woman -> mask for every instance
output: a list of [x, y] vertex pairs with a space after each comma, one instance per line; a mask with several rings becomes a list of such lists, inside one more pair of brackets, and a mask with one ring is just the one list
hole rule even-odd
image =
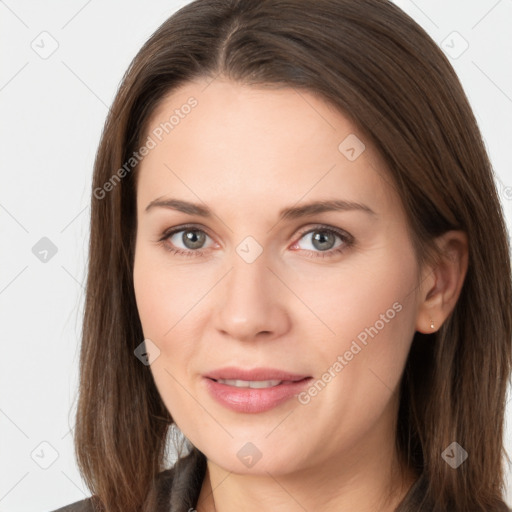
[[[94, 167], [90, 253], [75, 440], [79, 467], [94, 496], [61, 510], [151, 511], [312, 510], [405, 511], [506, 511], [502, 461], [505, 396], [511, 365], [511, 276], [507, 233], [489, 162], [474, 116], [454, 71], [438, 47], [417, 24], [390, 2], [378, 0], [197, 0], [172, 15], [145, 44], [126, 73], [107, 120]], [[171, 425], [183, 433], [189, 450], [171, 469], [164, 466]]]

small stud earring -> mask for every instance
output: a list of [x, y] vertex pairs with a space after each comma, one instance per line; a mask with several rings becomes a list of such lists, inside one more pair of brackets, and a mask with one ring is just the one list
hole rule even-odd
[[431, 320], [431, 326], [430, 324], [431, 329], [434, 329], [434, 323], [432, 319]]

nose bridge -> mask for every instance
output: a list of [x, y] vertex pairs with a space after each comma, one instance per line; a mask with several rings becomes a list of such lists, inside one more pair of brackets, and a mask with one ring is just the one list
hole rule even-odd
[[238, 339], [247, 339], [255, 336], [261, 332], [276, 334], [281, 332], [288, 327], [288, 315], [282, 299], [282, 290], [277, 289], [282, 285], [269, 268], [270, 264], [266, 255], [263, 251], [254, 259], [246, 257], [247, 253], [245, 253], [238, 248], [232, 259], [231, 270], [227, 276], [223, 285], [222, 299], [217, 304], [217, 329]]
[[238, 254], [234, 254], [232, 260], [232, 269], [227, 280], [225, 297], [226, 295], [225, 305], [230, 307], [234, 313], [237, 309], [242, 317], [247, 315], [247, 308], [256, 308], [261, 309], [268, 302], [264, 299], [271, 294], [271, 289], [276, 287], [269, 278], [271, 276], [266, 255], [262, 254], [253, 261], [246, 260]]

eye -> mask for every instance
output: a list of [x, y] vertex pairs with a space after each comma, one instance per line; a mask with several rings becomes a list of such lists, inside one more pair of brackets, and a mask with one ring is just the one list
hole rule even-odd
[[[354, 244], [354, 238], [346, 232], [333, 227], [321, 226], [314, 227], [316, 228], [301, 232], [299, 240], [292, 245], [291, 250], [301, 249], [313, 255], [309, 257], [322, 257], [322, 258], [334, 256], [343, 252]], [[185, 256], [204, 256], [207, 251], [208, 247], [204, 247], [205, 242], [211, 238], [201, 229], [194, 226], [181, 226], [165, 231], [163, 235], [158, 241], [169, 252]], [[301, 247], [299, 243], [302, 239], [307, 240], [306, 247]]]
[[203, 246], [207, 238], [210, 238], [204, 231], [195, 227], [190, 227], [183, 226], [167, 230], [159, 241], [167, 251], [186, 256], [200, 256], [204, 254]]
[[[300, 239], [292, 245], [292, 249], [303, 249], [312, 253], [314, 257], [330, 257], [343, 252], [348, 248], [353, 245], [354, 241], [353, 237], [344, 231], [335, 228], [324, 226], [316, 226], [315, 228], [301, 233]], [[302, 248], [299, 244], [303, 238], [308, 242]]]

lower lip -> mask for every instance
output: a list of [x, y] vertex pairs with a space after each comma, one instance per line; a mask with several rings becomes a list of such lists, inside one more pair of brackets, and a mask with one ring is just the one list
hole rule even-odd
[[300, 393], [308, 384], [311, 379], [310, 377], [299, 381], [280, 384], [269, 388], [241, 388], [220, 383], [209, 378], [205, 378], [207, 388], [212, 397], [227, 408], [237, 412], [250, 413], [258, 413], [267, 411], [274, 408]]

